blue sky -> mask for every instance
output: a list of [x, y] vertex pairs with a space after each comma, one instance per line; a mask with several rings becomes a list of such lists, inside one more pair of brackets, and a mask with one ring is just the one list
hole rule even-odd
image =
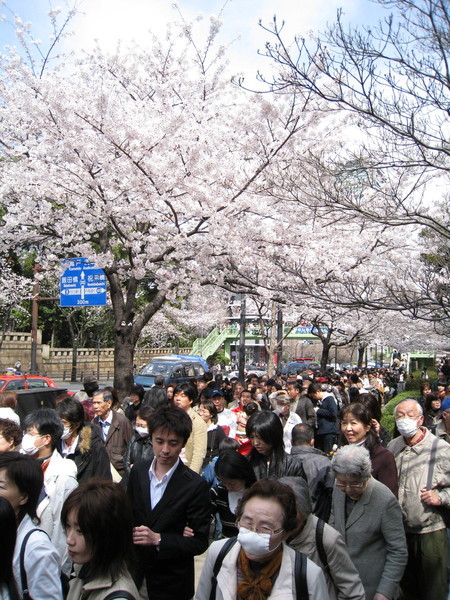
[[[267, 63], [257, 56], [258, 50], [263, 50], [265, 41], [270, 37], [258, 25], [260, 19], [268, 25], [275, 13], [279, 21], [285, 20], [285, 38], [291, 40], [297, 35], [308, 36], [309, 32], [324, 28], [327, 22], [333, 22], [339, 7], [343, 9], [346, 22], [353, 25], [360, 24], [373, 25], [379, 16], [385, 14], [379, 6], [369, 0], [264, 0], [179, 0], [178, 7], [187, 22], [201, 13], [206, 17], [211, 14], [217, 14], [222, 10], [223, 26], [220, 39], [225, 44], [232, 43], [230, 58], [235, 69], [254, 74], [258, 68]], [[126, 41], [136, 38], [142, 44], [150, 30], [162, 34], [168, 21], [179, 19], [179, 14], [172, 8], [174, 0], [83, 0], [79, 2], [80, 12], [72, 24], [73, 35], [68, 42], [71, 47], [86, 48], [92, 45], [94, 39], [98, 39], [101, 45], [112, 49], [119, 38]], [[11, 0], [5, 3], [25, 21], [31, 21], [36, 38], [41, 39], [45, 45], [51, 32], [47, 15], [50, 8], [64, 7], [67, 0]], [[14, 28], [5, 22], [0, 22], [0, 45], [15, 44]], [[5, 7], [1, 7], [0, 12], [11, 18]], [[208, 21], [205, 17], [205, 27]]]

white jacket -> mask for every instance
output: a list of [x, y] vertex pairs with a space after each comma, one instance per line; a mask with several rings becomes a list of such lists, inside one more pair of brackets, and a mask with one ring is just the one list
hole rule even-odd
[[[42, 532], [33, 532], [25, 545], [24, 563], [30, 597], [34, 600], [62, 600], [62, 592], [60, 576], [60, 560], [56, 550], [46, 534]], [[13, 560], [13, 570], [20, 598], [23, 594], [20, 573], [20, 552], [25, 535], [32, 529], [40, 528], [40, 525], [34, 524], [29, 516], [25, 515], [18, 528]]]
[[[241, 547], [237, 541], [224, 558], [222, 565], [217, 577], [216, 600], [235, 600], [237, 596], [237, 565], [238, 557]], [[279, 573], [268, 599], [273, 600], [290, 600], [295, 599], [295, 578], [294, 571], [295, 551], [283, 544], [283, 555]], [[209, 600], [212, 586], [211, 580], [216, 559], [221, 548], [227, 539], [212, 542], [203, 567], [194, 600]], [[307, 580], [309, 600], [329, 600], [326, 582], [321, 568], [307, 558]]]
[[70, 459], [63, 458], [55, 448], [50, 460], [50, 462], [44, 474], [44, 486], [46, 495], [39, 504], [37, 510], [37, 514], [40, 520], [40, 527], [48, 534], [60, 557], [62, 569], [67, 575], [70, 575], [71, 563], [68, 553], [64, 528], [61, 522], [61, 511], [65, 500], [71, 492], [78, 486], [77, 477], [77, 468], [75, 462]]
[[283, 428], [283, 438], [285, 450], [289, 455], [291, 453], [292, 445], [292, 431], [294, 427], [298, 424], [302, 423], [302, 420], [299, 415], [294, 412], [290, 411], [288, 418]]

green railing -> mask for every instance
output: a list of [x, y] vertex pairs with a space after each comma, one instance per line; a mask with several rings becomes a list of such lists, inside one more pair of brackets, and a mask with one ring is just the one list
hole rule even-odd
[[192, 354], [201, 356], [205, 359], [214, 354], [221, 346], [227, 338], [235, 338], [239, 336], [239, 331], [236, 327], [228, 326], [221, 330], [216, 327], [204, 338], [199, 338], [194, 341], [193, 345]]

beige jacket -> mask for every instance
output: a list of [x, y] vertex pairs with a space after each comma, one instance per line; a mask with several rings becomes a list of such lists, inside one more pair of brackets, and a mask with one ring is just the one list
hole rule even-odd
[[200, 473], [205, 455], [207, 451], [207, 427], [201, 416], [191, 408], [188, 413], [192, 421], [192, 432], [187, 442], [185, 447], [186, 465], [194, 471]]
[[[217, 584], [215, 596], [215, 600], [236, 600], [237, 594], [237, 565], [238, 557], [241, 547], [238, 541], [223, 559], [222, 566], [217, 576]], [[295, 561], [295, 551], [287, 546], [283, 545], [283, 555], [279, 573], [267, 600], [292, 600], [296, 598], [294, 565]], [[203, 567], [194, 600], [209, 600], [211, 595], [213, 569], [220, 549], [227, 540], [223, 539], [212, 543], [210, 547]], [[328, 600], [327, 588], [322, 570], [318, 566], [308, 559], [306, 573], [309, 600]]]
[[70, 581], [70, 587], [67, 600], [84, 600], [84, 598], [91, 600], [102, 600], [111, 593], [119, 590], [128, 592], [134, 596], [135, 600], [139, 600], [139, 593], [129, 573], [123, 575], [117, 580], [113, 582], [109, 579], [105, 578], [97, 578], [83, 585], [82, 580], [76, 577]]
[[[418, 533], [422, 534], [444, 529], [445, 525], [441, 516], [433, 507], [423, 503], [420, 498], [420, 490], [426, 488], [431, 449], [435, 436], [427, 429], [424, 439], [412, 447], [407, 446], [403, 437], [396, 438], [389, 443], [388, 448], [394, 455], [397, 467], [399, 480], [398, 498], [403, 514], [406, 533]], [[431, 488], [438, 492], [442, 502], [445, 506], [450, 506], [450, 445], [443, 440], [439, 440]]]

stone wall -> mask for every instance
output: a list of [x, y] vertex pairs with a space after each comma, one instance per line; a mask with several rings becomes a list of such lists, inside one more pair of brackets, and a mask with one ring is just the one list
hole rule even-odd
[[[46, 375], [51, 378], [57, 378], [70, 379], [72, 363], [72, 348], [54, 348], [41, 343], [41, 332], [38, 330], [37, 359], [37, 366], [39, 374]], [[31, 360], [31, 333], [13, 332], [7, 332], [1, 336], [0, 355], [0, 373], [5, 371], [6, 367], [11, 367], [20, 360], [23, 372], [29, 372]], [[97, 348], [77, 348], [77, 379], [81, 380], [86, 373], [98, 374], [103, 379], [111, 379], [114, 374], [114, 348], [100, 348], [99, 353]], [[149, 362], [154, 357], [174, 353], [174, 348], [137, 348], [135, 354], [135, 364], [139, 367]], [[191, 353], [192, 348], [179, 348], [178, 353], [187, 354]]]

